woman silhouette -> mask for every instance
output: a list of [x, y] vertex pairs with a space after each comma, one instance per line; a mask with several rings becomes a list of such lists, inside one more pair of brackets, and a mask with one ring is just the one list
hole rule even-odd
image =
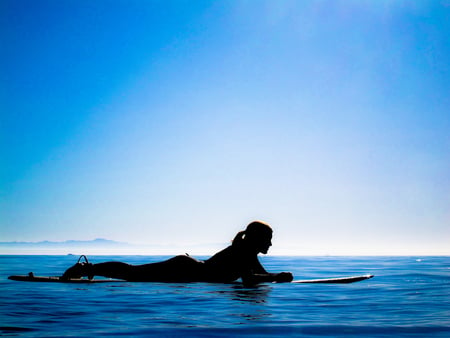
[[294, 279], [290, 272], [268, 273], [259, 262], [257, 255], [261, 253], [266, 254], [271, 245], [272, 229], [267, 223], [260, 221], [254, 221], [248, 225], [246, 229], [238, 233], [230, 246], [217, 253], [205, 261], [201, 261], [186, 255], [177, 256], [162, 262], [139, 265], [132, 265], [121, 262], [107, 262], [95, 264], [89, 263], [84, 255], [85, 263], [78, 263], [66, 270], [61, 279], [79, 278], [86, 275], [90, 280], [95, 276], [100, 276], [140, 282], [213, 282], [226, 283], [242, 278], [244, 285], [252, 285], [262, 282], [290, 282]]

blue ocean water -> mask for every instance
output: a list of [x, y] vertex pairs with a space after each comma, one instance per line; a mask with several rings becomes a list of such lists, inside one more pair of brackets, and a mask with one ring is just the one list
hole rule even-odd
[[[0, 256], [0, 335], [9, 336], [44, 337], [131, 336], [194, 337], [267, 336], [327, 337], [450, 337], [450, 257], [260, 257], [268, 271], [291, 271], [296, 279], [320, 278], [375, 274], [373, 279], [345, 285], [331, 284], [263, 284], [253, 288], [245, 288], [239, 284], [211, 284], [203, 283], [173, 284], [163, 283], [73, 284], [17, 282], [8, 280], [7, 275], [33, 273], [44, 276], [59, 275], [78, 258], [73, 256]], [[110, 260], [118, 260], [136, 264], [161, 260], [168, 257], [146, 256], [93, 256], [89, 259], [95, 263]]]

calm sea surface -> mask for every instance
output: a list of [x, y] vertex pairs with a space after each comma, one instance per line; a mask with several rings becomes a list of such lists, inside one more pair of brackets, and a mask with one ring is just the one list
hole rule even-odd
[[[261, 257], [262, 262], [269, 271], [292, 271], [296, 279], [335, 277], [365, 274], [374, 274], [375, 278], [357, 283], [344, 285], [316, 284], [265, 284], [246, 289], [239, 284], [213, 284], [201, 283], [179, 284], [154, 283], [82, 284], [35, 283], [8, 281], [7, 275], [33, 273], [44, 276], [59, 275], [77, 260], [76, 256], [0, 256], [0, 336], [50, 337], [73, 336], [79, 337], [102, 336], [185, 336], [206, 337], [255, 336], [340, 337], [450, 337], [450, 257]], [[157, 261], [168, 257], [146, 256], [93, 256], [89, 259], [95, 263], [108, 260], [119, 260], [135, 264]]]

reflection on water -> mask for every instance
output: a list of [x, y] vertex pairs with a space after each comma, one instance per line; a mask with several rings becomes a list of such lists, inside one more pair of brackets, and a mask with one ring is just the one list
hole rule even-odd
[[[139, 283], [141, 287], [150, 294], [147, 296], [152, 296], [156, 293], [164, 295], [160, 301], [152, 304], [165, 307], [172, 306], [177, 308], [176, 314], [174, 313], [172, 320], [179, 320], [183, 321], [194, 313], [197, 320], [210, 321], [214, 321], [218, 312], [222, 313], [226, 312], [229, 319], [232, 319], [235, 325], [249, 324], [251, 322], [257, 321], [261, 322], [271, 316], [269, 305], [270, 301], [270, 294], [273, 290], [273, 286], [265, 284], [258, 285], [254, 287], [250, 288], [245, 287], [240, 283], [221, 284], [217, 283], [150, 283]], [[163, 290], [163, 292], [157, 290]]]
[[261, 284], [251, 288], [245, 287], [240, 283], [234, 283], [230, 284], [209, 284], [204, 287], [207, 287], [213, 285], [215, 286], [214, 290], [207, 292], [213, 294], [220, 294], [221, 296], [225, 295], [226, 296], [234, 301], [238, 301], [244, 303], [266, 303], [268, 296], [272, 290], [272, 287], [269, 285]]
[[230, 294], [233, 300], [244, 302], [255, 303], [266, 303], [269, 295], [273, 288], [269, 285], [259, 285], [255, 287], [251, 288], [246, 288], [241, 285], [233, 285]]
[[231, 300], [230, 307], [230, 317], [235, 318], [235, 324], [239, 325], [242, 324], [248, 324], [249, 322], [260, 321], [265, 319], [271, 315], [267, 306], [270, 292], [272, 291], [272, 287], [269, 285], [259, 285], [251, 288], [247, 288], [238, 283], [234, 284], [228, 284], [220, 288], [210, 292], [212, 294], [216, 294]]
[[245, 321], [239, 323], [243, 324], [249, 322], [261, 321], [271, 316], [267, 305], [268, 301], [268, 297], [271, 291], [272, 291], [272, 287], [268, 285], [260, 285], [256, 287], [252, 288], [245, 288], [239, 285], [234, 285], [230, 293], [231, 297], [233, 301], [237, 301], [244, 304], [248, 305], [243, 308], [244, 311], [239, 311], [234, 315], [241, 318]]

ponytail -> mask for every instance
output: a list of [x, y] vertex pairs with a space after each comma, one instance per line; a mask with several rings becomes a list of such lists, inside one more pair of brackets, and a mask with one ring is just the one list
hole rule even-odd
[[234, 246], [238, 246], [242, 244], [244, 239], [244, 237], [246, 233], [245, 229], [244, 231], [237, 232], [237, 234], [234, 238], [232, 242], [233, 247]]

